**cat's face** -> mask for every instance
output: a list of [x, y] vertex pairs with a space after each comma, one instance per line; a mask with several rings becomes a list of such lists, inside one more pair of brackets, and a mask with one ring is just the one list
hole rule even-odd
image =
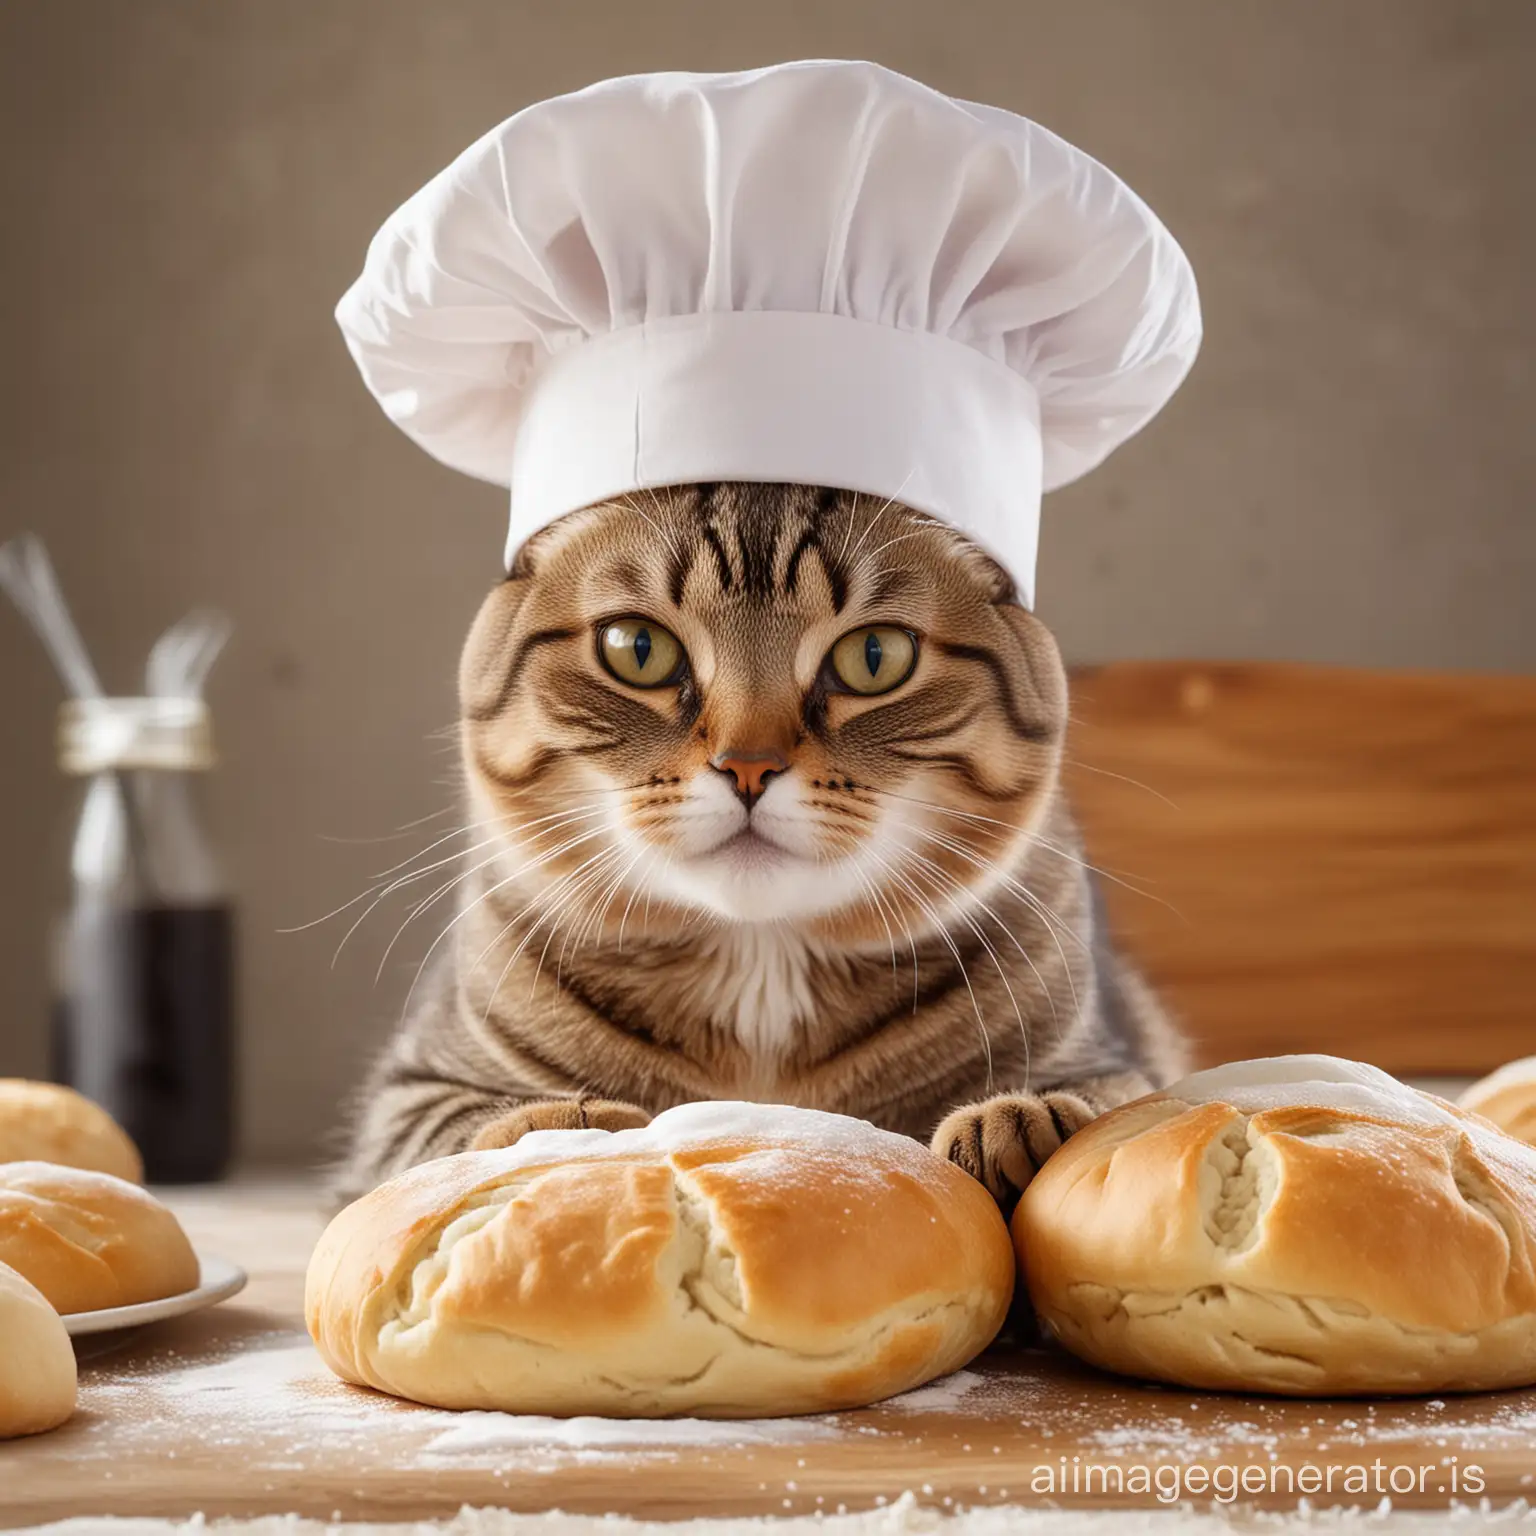
[[518, 868], [501, 871], [590, 924], [675, 922], [700, 911], [733, 921], [787, 920], [824, 933], [885, 942], [953, 920], [956, 896], [993, 889], [1053, 794], [1066, 718], [1066, 687], [1057, 648], [1045, 627], [1017, 605], [1001, 571], [949, 528], [877, 498], [780, 485], [727, 485], [640, 494], [563, 519], [529, 543], [507, 581], [490, 594], [468, 639], [461, 667], [464, 751], [476, 814], [510, 829]]

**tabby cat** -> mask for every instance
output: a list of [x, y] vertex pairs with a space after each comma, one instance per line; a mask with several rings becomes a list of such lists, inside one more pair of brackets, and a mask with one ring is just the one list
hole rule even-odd
[[506, 1146], [534, 1128], [639, 1126], [668, 1105], [716, 1097], [781, 1102], [846, 1113], [924, 1140], [981, 1180], [1006, 1209], [1054, 1147], [1098, 1112], [1178, 1075], [1182, 1047], [1146, 986], [1110, 946], [1059, 780], [1068, 700], [1058, 648], [999, 566], [949, 526], [877, 498], [797, 486], [733, 482], [634, 494], [561, 519], [528, 542], [475, 621], [461, 660], [462, 748], [470, 829], [457, 912], [435, 949], [404, 1024], [363, 1087], [344, 1183], [359, 1190], [413, 1163], [466, 1149]]

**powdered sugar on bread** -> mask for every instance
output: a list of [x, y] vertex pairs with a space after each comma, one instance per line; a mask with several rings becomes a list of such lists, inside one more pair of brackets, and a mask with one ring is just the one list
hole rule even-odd
[[1462, 1119], [1443, 1101], [1409, 1087], [1375, 1066], [1320, 1054], [1283, 1056], [1230, 1063], [1189, 1075], [1165, 1089], [1160, 1097], [1192, 1104], [1225, 1103], [1248, 1115], [1289, 1106], [1332, 1108], [1383, 1119], [1429, 1125], [1462, 1125]]
[[322, 1356], [345, 1378], [437, 1406], [555, 1414], [756, 1416], [854, 1407], [910, 1388], [967, 1362], [996, 1333], [1012, 1292], [1014, 1267], [1002, 1219], [981, 1185], [911, 1140], [843, 1116], [758, 1104], [708, 1103], [674, 1109], [634, 1131], [537, 1131], [507, 1149], [466, 1154], [411, 1169], [342, 1212], [324, 1235], [308, 1272], [307, 1315]]

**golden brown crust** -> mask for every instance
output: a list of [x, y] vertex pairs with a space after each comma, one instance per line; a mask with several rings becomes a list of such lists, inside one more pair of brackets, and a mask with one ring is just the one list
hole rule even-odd
[[37, 1162], [0, 1164], [0, 1258], [37, 1287], [58, 1312], [70, 1313], [137, 1304], [190, 1290], [198, 1284], [199, 1263], [175, 1216], [142, 1188], [109, 1175]]
[[1013, 1221], [1014, 1238], [1035, 1309], [1070, 1348], [1107, 1368], [1204, 1387], [1321, 1393], [1474, 1389], [1524, 1385], [1536, 1379], [1536, 1154], [1469, 1114], [1393, 1083], [1369, 1104], [1342, 1101], [1334, 1083], [1321, 1081], [1279, 1103], [1255, 1103], [1246, 1090], [1191, 1103], [1180, 1085], [1109, 1113], [1066, 1142], [1028, 1188]]
[[1510, 1063], [1474, 1084], [1463, 1093], [1459, 1102], [1463, 1109], [1481, 1116], [1512, 1136], [1530, 1145], [1536, 1145], [1536, 1057], [1529, 1057]]
[[10, 1267], [0, 1263], [0, 1440], [53, 1429], [72, 1415], [76, 1399], [76, 1363], [70, 1339], [58, 1314], [36, 1288]]
[[845, 1138], [853, 1122], [811, 1112], [715, 1104], [671, 1112], [643, 1131], [535, 1133], [513, 1148], [446, 1158], [410, 1171], [340, 1213], [311, 1261], [305, 1304], [310, 1330], [329, 1365], [345, 1378], [438, 1405], [536, 1412], [773, 1414], [848, 1407], [904, 1390], [968, 1360], [995, 1335], [1011, 1298], [1014, 1266], [1002, 1220], [982, 1187], [907, 1140], [858, 1125], [853, 1144], [816, 1138], [823, 1123]]
[[19, 1161], [40, 1161], [101, 1172], [135, 1183], [143, 1182], [141, 1155], [128, 1135], [104, 1109], [75, 1091], [61, 1085], [20, 1079], [0, 1079], [0, 1164]]

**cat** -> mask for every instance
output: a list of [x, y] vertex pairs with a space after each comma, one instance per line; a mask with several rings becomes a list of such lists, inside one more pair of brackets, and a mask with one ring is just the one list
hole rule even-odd
[[404, 1023], [361, 1089], [342, 1192], [357, 1192], [414, 1163], [471, 1148], [505, 1147], [535, 1128], [640, 1126], [665, 1107], [700, 1099], [754, 1099], [845, 1113], [923, 1140], [983, 1182], [1006, 1211], [1057, 1145], [1100, 1111], [1172, 1081], [1183, 1069], [1182, 1041], [1142, 978], [1113, 948], [1059, 779], [1069, 705], [1059, 649], [998, 564], [952, 527], [881, 498], [793, 485], [724, 482], [637, 493], [564, 517], [528, 541], [475, 620], [461, 659], [462, 752], [469, 822], [457, 911], [434, 949]]

